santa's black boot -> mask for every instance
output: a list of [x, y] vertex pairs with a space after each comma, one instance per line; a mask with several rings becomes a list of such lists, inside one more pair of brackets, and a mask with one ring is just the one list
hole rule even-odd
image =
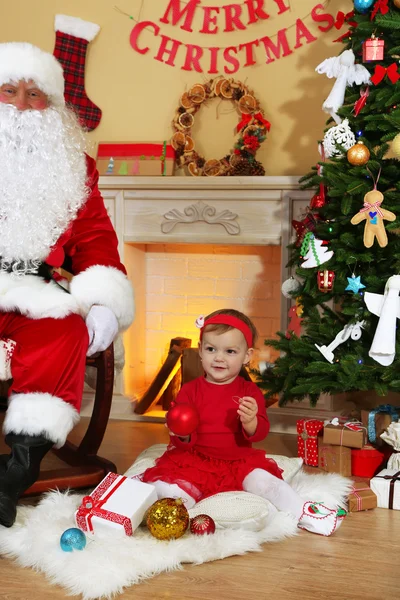
[[40, 463], [47, 452], [51, 449], [54, 444], [43, 436], [35, 436], [20, 434], [8, 433], [5, 438], [6, 443], [11, 449], [11, 454], [6, 464], [5, 472], [0, 474], [0, 524], [6, 527], [10, 527], [15, 523], [17, 503], [19, 498], [38, 478], [40, 470]]

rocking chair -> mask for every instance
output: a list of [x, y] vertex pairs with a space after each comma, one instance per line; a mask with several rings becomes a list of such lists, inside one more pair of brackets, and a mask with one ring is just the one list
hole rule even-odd
[[118, 472], [115, 464], [108, 460], [97, 455], [98, 450], [102, 442], [109, 418], [113, 393], [114, 373], [114, 359], [113, 344], [109, 348], [86, 359], [86, 365], [97, 368], [96, 388], [93, 411], [86, 432], [78, 446], [67, 440], [62, 448], [52, 450], [67, 466], [49, 470], [42, 470], [38, 479], [23, 495], [36, 495], [55, 488], [62, 490], [69, 488], [78, 489], [96, 486], [108, 472]]

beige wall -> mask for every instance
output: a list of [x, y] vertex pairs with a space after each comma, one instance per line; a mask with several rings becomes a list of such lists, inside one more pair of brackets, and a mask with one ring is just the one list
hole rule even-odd
[[[52, 52], [54, 44], [53, 15], [60, 13], [78, 17], [99, 24], [102, 30], [89, 48], [86, 72], [86, 87], [89, 97], [103, 109], [102, 123], [90, 136], [91, 142], [108, 141], [160, 141], [169, 138], [172, 132], [170, 123], [182, 92], [196, 82], [205, 80], [209, 76], [181, 70], [182, 58], [178, 58], [176, 67], [172, 68], [153, 59], [158, 49], [158, 40], [148, 31], [141, 38], [150, 48], [149, 54], [143, 56], [133, 51], [128, 40], [134, 22], [113, 9], [115, 1], [120, 9], [138, 18], [141, 0], [39, 0], [35, 2], [24, 0], [0, 0], [0, 41], [28, 41]], [[322, 34], [309, 16], [304, 21], [317, 40], [296, 50], [291, 55], [266, 65], [264, 51], [257, 49], [257, 65], [239, 70], [234, 77], [247, 83], [254, 91], [272, 125], [271, 133], [257, 155], [264, 165], [268, 175], [296, 175], [305, 173], [318, 158], [317, 141], [322, 135], [326, 115], [320, 109], [333, 84], [326, 77], [315, 74], [314, 67], [325, 58], [339, 53], [342, 45], [330, 43], [339, 35], [336, 29]], [[216, 45], [222, 47], [236, 45], [266, 36], [272, 37], [278, 30], [293, 25], [297, 18], [305, 18], [319, 0], [290, 0], [291, 10], [278, 16], [274, 0], [264, 0], [265, 9], [271, 14], [271, 19], [249, 26], [246, 31], [208, 35], [198, 33], [200, 19], [194, 19], [198, 26], [191, 35], [176, 26], [159, 24], [169, 0], [144, 0], [141, 19], [158, 23], [163, 33], [183, 42], [207, 46]], [[208, 158], [224, 156], [233, 145], [233, 130], [237, 122], [237, 115], [231, 111], [232, 103], [214, 101], [197, 115], [194, 135], [198, 150]], [[336, 15], [338, 10], [350, 11], [353, 7], [351, 0], [329, 0], [326, 12]], [[203, 5], [223, 6], [233, 2], [226, 0], [207, 0]], [[293, 26], [287, 33], [290, 46], [295, 46], [295, 30]]]

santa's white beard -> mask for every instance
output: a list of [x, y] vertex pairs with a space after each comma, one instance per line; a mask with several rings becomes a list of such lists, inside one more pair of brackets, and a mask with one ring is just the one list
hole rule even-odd
[[37, 272], [39, 263], [45, 260], [51, 248], [66, 229], [87, 197], [86, 176], [86, 161], [84, 153], [84, 136], [75, 116], [69, 109], [48, 108], [42, 111], [36, 110], [19, 111], [15, 107], [5, 104], [0, 105], [0, 270], [9, 270], [18, 275]]

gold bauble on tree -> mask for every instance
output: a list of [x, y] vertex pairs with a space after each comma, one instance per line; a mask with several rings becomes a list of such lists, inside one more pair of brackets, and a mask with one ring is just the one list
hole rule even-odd
[[[392, 142], [392, 150], [394, 154], [396, 157], [400, 157], [400, 133], [396, 135]], [[399, 7], [400, 5], [400, 0], [399, 1]]]
[[370, 157], [370, 153], [368, 147], [361, 141], [359, 141], [351, 147], [347, 152], [347, 158], [350, 164], [354, 166], [361, 166], [367, 163]]
[[189, 514], [181, 499], [165, 498], [157, 501], [148, 509], [146, 517], [146, 524], [151, 534], [156, 538], [160, 540], [167, 540], [180, 538], [187, 530], [189, 523]]
[[400, 0], [393, 0], [393, 3], [396, 8], [400, 8]]

